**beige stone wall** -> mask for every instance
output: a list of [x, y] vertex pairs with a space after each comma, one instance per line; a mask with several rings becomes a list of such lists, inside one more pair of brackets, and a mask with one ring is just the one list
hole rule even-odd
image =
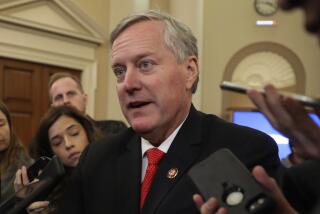
[[[89, 1], [85, 0], [73, 0], [94, 20], [102, 27], [105, 32], [109, 33], [118, 21], [123, 17], [135, 11], [143, 10], [147, 8], [160, 9], [171, 13], [192, 27], [200, 42], [201, 70], [201, 84], [195, 100], [198, 108], [206, 112], [220, 115], [222, 110], [222, 94], [218, 86], [223, 77], [223, 73], [230, 58], [240, 49], [252, 43], [262, 41], [270, 41], [283, 44], [297, 54], [302, 61], [307, 74], [306, 83], [306, 93], [311, 95], [320, 94], [320, 85], [318, 82], [320, 78], [320, 74], [317, 70], [320, 66], [320, 51], [317, 39], [306, 33], [303, 28], [303, 17], [301, 12], [297, 11], [290, 13], [279, 12], [271, 18], [277, 21], [278, 25], [270, 28], [254, 26], [256, 19], [261, 18], [255, 13], [252, 1], [242, 1], [226, 0], [222, 1], [212, 0], [93, 0]], [[98, 49], [97, 54], [99, 61], [98, 84], [95, 107], [96, 117], [100, 119], [107, 118], [123, 119], [119, 106], [115, 88], [115, 80], [110, 70], [110, 66], [108, 60], [109, 48], [107, 44]]]
[[[106, 97], [106, 93], [108, 90], [108, 85], [106, 84], [109, 78], [107, 73], [108, 71], [108, 51], [107, 42], [98, 48], [96, 52], [96, 56], [98, 60], [97, 88], [96, 91], [95, 113], [94, 117], [98, 119], [102, 119], [106, 118], [106, 110], [108, 109], [108, 105]], [[73, 2], [79, 6], [103, 31], [107, 35], [109, 30], [110, 22], [110, 1], [104, 0], [96, 0], [92, 1], [84, 0], [73, 0]]]

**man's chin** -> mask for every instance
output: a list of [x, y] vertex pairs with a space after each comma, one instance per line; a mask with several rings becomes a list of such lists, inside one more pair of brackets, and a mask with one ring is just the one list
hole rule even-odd
[[152, 130], [150, 128], [139, 126], [132, 126], [133, 130], [137, 133], [141, 135], [143, 135], [148, 133]]
[[146, 123], [142, 121], [135, 121], [131, 123], [131, 126], [135, 132], [141, 135], [147, 134], [148, 133], [152, 131], [152, 126], [148, 123]]

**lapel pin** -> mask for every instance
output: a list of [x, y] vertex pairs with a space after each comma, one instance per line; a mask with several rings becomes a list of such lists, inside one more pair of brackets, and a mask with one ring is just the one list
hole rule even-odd
[[167, 176], [167, 178], [171, 179], [175, 178], [178, 174], [178, 169], [176, 168], [172, 168], [168, 171]]

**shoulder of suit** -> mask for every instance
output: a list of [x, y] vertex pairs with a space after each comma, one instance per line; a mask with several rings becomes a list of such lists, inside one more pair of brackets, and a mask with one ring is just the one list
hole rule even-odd
[[110, 151], [111, 153], [124, 147], [127, 145], [128, 141], [131, 137], [135, 135], [135, 133], [131, 128], [127, 128], [126, 130], [118, 134], [110, 135], [106, 136], [103, 138], [97, 141], [90, 143], [87, 149], [89, 154], [91, 154], [97, 156], [100, 154], [105, 154], [105, 153]]

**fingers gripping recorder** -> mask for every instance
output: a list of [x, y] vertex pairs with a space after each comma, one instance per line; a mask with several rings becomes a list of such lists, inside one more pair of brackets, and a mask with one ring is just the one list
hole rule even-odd
[[267, 214], [272, 213], [275, 207], [275, 203], [273, 199], [264, 189], [252, 176], [248, 170], [229, 149], [220, 149], [211, 155], [206, 159], [193, 166], [188, 173], [190, 177], [205, 200], [207, 200], [211, 197], [215, 197], [218, 202], [219, 206], [226, 208], [229, 214]]

